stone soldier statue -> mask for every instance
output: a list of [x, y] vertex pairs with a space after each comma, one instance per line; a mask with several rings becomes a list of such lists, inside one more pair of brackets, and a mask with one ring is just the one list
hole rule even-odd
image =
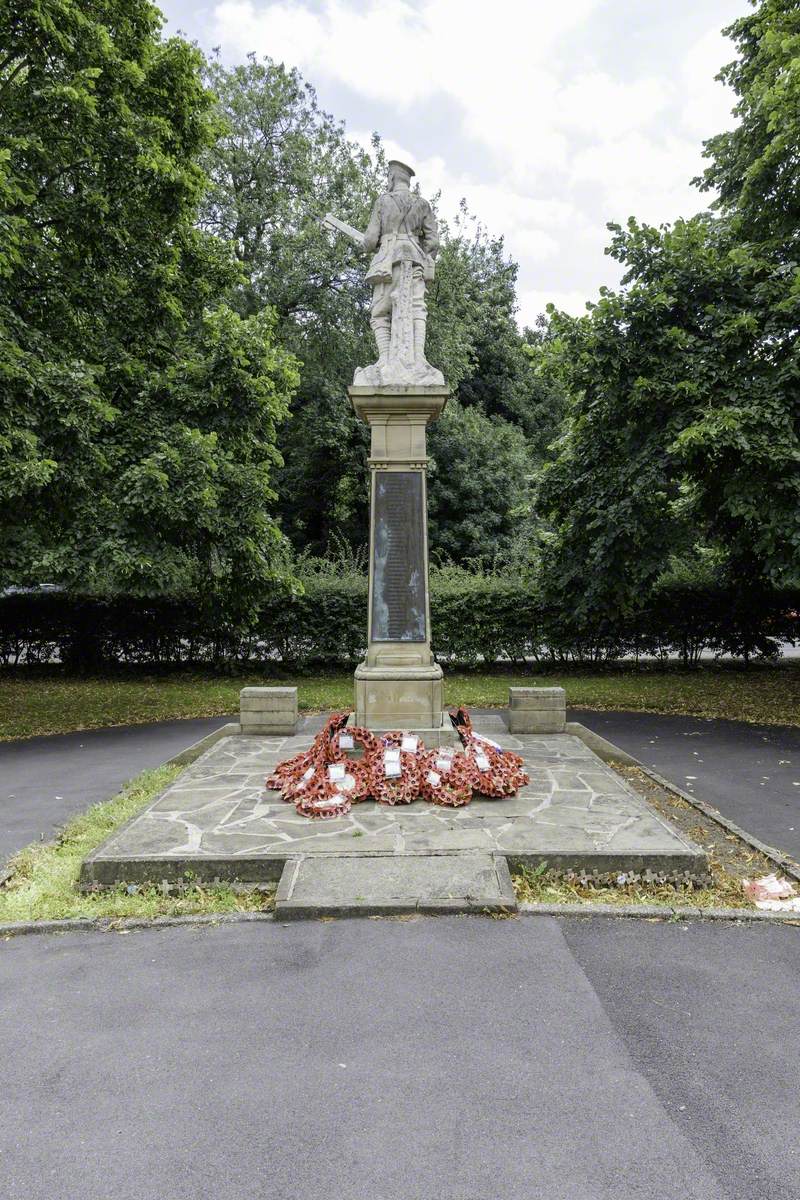
[[427, 287], [434, 277], [434, 262], [439, 246], [437, 226], [430, 204], [408, 187], [414, 170], [397, 159], [389, 162], [388, 188], [375, 202], [367, 228], [363, 235], [330, 215], [325, 218], [325, 224], [347, 234], [372, 255], [366, 276], [373, 289], [371, 324], [377, 344], [379, 357], [376, 363], [356, 370], [353, 383], [357, 386], [444, 385], [443, 375], [424, 358], [427, 314], [425, 298]]

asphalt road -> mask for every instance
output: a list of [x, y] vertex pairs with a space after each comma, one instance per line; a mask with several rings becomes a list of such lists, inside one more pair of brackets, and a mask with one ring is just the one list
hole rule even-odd
[[93, 804], [115, 795], [125, 783], [146, 768], [158, 766], [225, 722], [227, 718], [213, 718], [104, 729], [0, 743], [0, 864], [16, 850], [33, 841], [51, 839], [69, 818]]
[[800, 861], [800, 729], [777, 726], [762, 726], [730, 721], [629, 712], [594, 712], [572, 710], [570, 716], [591, 728], [673, 782], [711, 804], [751, 834]]
[[588, 920], [443, 918], [435, 919], [189, 927], [129, 934], [77, 934], [23, 937], [0, 944], [0, 1175], [4, 1200], [155, 1200], [217, 1196], [238, 1200], [627, 1200], [680, 1197], [689, 1200], [795, 1200], [800, 1192], [797, 1083], [800, 1054], [796, 1026], [800, 933], [795, 927]]

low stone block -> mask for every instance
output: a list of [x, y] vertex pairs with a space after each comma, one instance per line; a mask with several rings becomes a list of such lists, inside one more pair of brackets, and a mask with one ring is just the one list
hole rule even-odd
[[262, 700], [258, 698], [242, 699], [240, 702], [240, 712], [262, 713], [293, 714], [297, 711], [295, 705], [271, 700]]
[[513, 733], [544, 734], [564, 732], [566, 723], [566, 700], [564, 688], [553, 687], [551, 688], [509, 688], [509, 731]]
[[297, 713], [297, 687], [248, 687], [240, 690], [240, 712], [288, 712]]
[[565, 689], [558, 687], [511, 687], [509, 691], [509, 704], [511, 708], [519, 708], [540, 710], [565, 709], [566, 705]]
[[566, 723], [564, 715], [557, 712], [538, 712], [531, 710], [515, 710], [509, 714], [509, 732], [517, 734], [541, 734], [564, 733]]
[[249, 734], [293, 734], [296, 729], [298, 716], [297, 699], [297, 689], [293, 687], [248, 687], [240, 691], [240, 723], [242, 732]]
[[246, 723], [242, 722], [240, 728], [243, 735], [281, 736], [293, 736], [297, 730], [297, 723], [292, 720], [278, 720], [266, 723], [258, 721]]

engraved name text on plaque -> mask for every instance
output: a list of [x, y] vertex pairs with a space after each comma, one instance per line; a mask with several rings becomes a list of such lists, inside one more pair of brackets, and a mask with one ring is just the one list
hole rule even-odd
[[417, 471], [376, 471], [374, 479], [374, 559], [371, 636], [373, 641], [408, 642], [424, 642], [426, 637], [423, 487], [422, 473]]

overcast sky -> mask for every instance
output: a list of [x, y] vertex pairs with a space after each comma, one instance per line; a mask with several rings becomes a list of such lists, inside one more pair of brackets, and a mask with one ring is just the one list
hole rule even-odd
[[747, 0], [215, 0], [157, 0], [167, 19], [166, 33], [180, 30], [207, 50], [219, 45], [224, 61], [235, 64], [251, 50], [297, 67], [317, 91], [323, 107], [345, 122], [350, 136], [368, 146], [371, 131], [378, 130], [389, 153], [414, 165], [424, 195], [441, 190], [443, 214], [454, 213], [462, 196], [491, 232], [504, 235], [508, 252], [519, 262], [520, 322], [530, 324], [549, 301], [577, 313], [602, 284], [615, 284], [619, 267], [604, 255], [608, 220], [624, 222], [630, 214], [655, 224], [692, 214], [709, 203], [688, 181], [702, 169], [701, 140], [731, 125], [732, 97], [713, 77], [734, 54], [720, 29], [748, 10]]

